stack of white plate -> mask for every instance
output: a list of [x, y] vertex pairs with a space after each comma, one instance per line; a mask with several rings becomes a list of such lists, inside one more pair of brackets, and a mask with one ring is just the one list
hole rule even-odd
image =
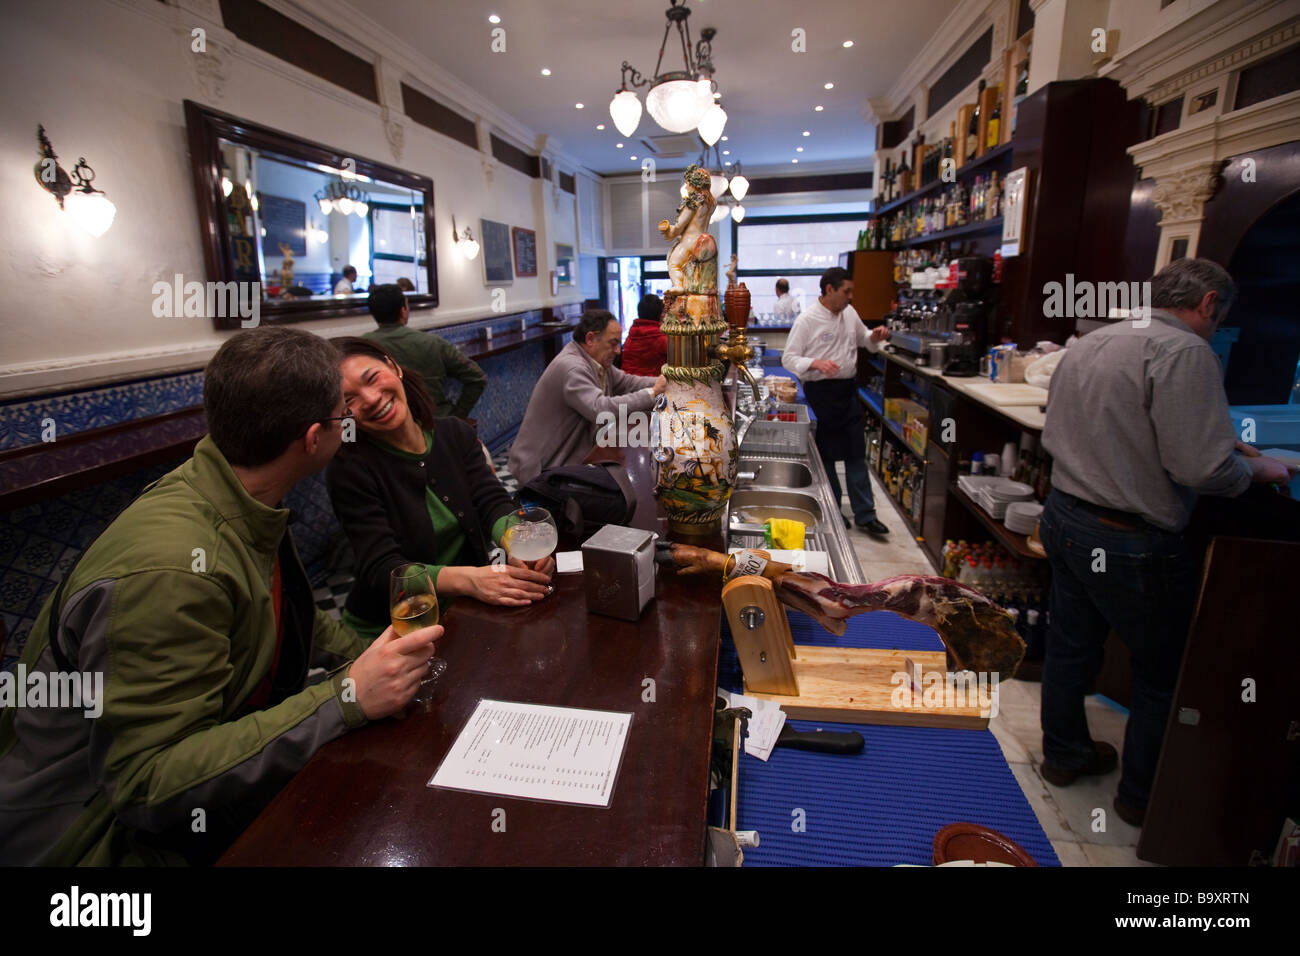
[[1007, 504], [1005, 514], [1005, 525], [1008, 530], [1018, 534], [1031, 534], [1043, 511], [1043, 505], [1030, 501], [1017, 501]]
[[1004, 478], [997, 478], [977, 490], [975, 498], [982, 508], [996, 519], [1003, 519], [1010, 503], [1033, 500], [1034, 491], [1029, 485]]

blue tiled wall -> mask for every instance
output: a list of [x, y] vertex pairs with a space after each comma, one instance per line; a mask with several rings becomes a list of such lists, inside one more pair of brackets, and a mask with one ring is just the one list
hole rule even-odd
[[[81, 552], [144, 487], [180, 463], [175, 462], [119, 478], [94, 487], [0, 515], [0, 613], [8, 638], [0, 668], [12, 667], [45, 600]], [[197, 371], [0, 403], [0, 450], [40, 442], [41, 419], [53, 418], [61, 435], [202, 404], [202, 373]], [[481, 438], [495, 452], [508, 443], [522, 418], [533, 387], [544, 368], [542, 344], [536, 343], [481, 361], [489, 383], [473, 412]], [[344, 538], [329, 502], [323, 476], [313, 476], [296, 486], [284, 502], [293, 511], [292, 533], [314, 584], [329, 575], [331, 558], [337, 558]], [[480, 336], [484, 322], [438, 330], [461, 345]], [[494, 335], [518, 331], [518, 318], [494, 324]]]

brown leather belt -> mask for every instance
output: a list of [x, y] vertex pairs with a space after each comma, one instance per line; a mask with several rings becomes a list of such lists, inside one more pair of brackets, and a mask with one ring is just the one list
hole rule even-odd
[[1076, 505], [1094, 514], [1103, 523], [1120, 529], [1133, 531], [1142, 530], [1147, 530], [1154, 527], [1139, 514], [1126, 512], [1101, 506], [1073, 495], [1069, 495]]

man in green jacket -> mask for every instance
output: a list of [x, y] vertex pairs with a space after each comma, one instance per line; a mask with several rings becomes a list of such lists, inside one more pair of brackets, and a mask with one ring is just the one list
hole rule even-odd
[[[345, 418], [336, 350], [317, 335], [283, 328], [264, 328], [232, 336], [215, 355], [205, 372], [204, 401], [209, 431], [188, 461], [159, 480], [125, 510], [84, 553], [35, 621], [15, 676], [26, 681], [18, 694], [7, 694], [0, 718], [0, 864], [200, 863], [214, 861], [296, 771], [326, 742], [363, 723], [395, 713], [410, 702], [442, 628], [426, 628], [398, 639], [390, 627], [371, 645], [314, 607], [308, 581], [288, 531], [289, 512], [278, 503], [298, 481], [321, 470], [341, 445]], [[326, 680], [307, 686], [307, 672], [314, 661], [335, 665]]]
[[[368, 307], [379, 327], [363, 336], [380, 344], [405, 368], [419, 372], [435, 406], [437, 417], [451, 416], [466, 419], [484, 391], [487, 377], [482, 369], [454, 345], [437, 335], [408, 328], [409, 310], [403, 291], [395, 283], [375, 286], [368, 298]], [[460, 396], [454, 403], [445, 396], [444, 383], [448, 377], [461, 382]]]

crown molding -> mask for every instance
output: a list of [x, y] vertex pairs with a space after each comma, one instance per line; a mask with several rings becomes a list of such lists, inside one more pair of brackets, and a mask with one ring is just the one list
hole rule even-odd
[[1205, 5], [1123, 51], [1099, 71], [1099, 75], [1117, 80], [1125, 89], [1129, 99], [1143, 97], [1154, 103], [1168, 99], [1186, 87], [1222, 71], [1234, 69], [1270, 55], [1283, 45], [1295, 41], [1300, 21], [1294, 2], [1287, 0], [1213, 0]]

